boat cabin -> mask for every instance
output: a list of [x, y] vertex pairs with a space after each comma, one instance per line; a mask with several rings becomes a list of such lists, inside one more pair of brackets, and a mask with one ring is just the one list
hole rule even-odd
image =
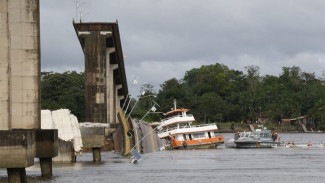
[[181, 108], [182, 109], [175, 109], [166, 113], [165, 115], [168, 116], [177, 116], [186, 117], [186, 115], [187, 117], [186, 112], [190, 110], [189, 109], [185, 109]]
[[215, 135], [213, 131], [209, 132], [204, 132], [194, 133], [180, 134], [176, 134], [174, 137], [176, 141], [180, 141], [195, 140], [208, 139], [215, 138]]
[[256, 131], [252, 132], [244, 132], [240, 133], [239, 137], [242, 139], [245, 138], [257, 138], [255, 139], [260, 138], [272, 138], [271, 132], [270, 130], [266, 130], [256, 129]]

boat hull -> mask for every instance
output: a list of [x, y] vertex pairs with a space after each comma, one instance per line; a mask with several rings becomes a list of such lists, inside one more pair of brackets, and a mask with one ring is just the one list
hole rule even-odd
[[271, 148], [275, 146], [279, 146], [280, 144], [280, 142], [273, 142], [267, 141], [269, 142], [257, 141], [235, 141], [236, 147], [237, 148]]
[[172, 148], [175, 150], [184, 150], [199, 149], [216, 149], [217, 147], [218, 146], [224, 143], [222, 142], [216, 142], [218, 143], [208, 144], [193, 145], [185, 146], [176, 146]]
[[172, 143], [172, 147], [169, 149], [214, 149], [218, 146], [224, 143], [224, 141], [223, 136], [218, 136], [214, 138], [195, 140], [179, 141], [175, 141]]

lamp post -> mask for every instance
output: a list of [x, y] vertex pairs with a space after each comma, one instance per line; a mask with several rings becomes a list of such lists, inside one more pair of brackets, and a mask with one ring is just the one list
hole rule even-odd
[[135, 107], [141, 98], [152, 97], [156, 97], [156, 95], [150, 95], [142, 96], [145, 94], [143, 93], [142, 95], [138, 97], [138, 99], [132, 108], [129, 114], [128, 115], [127, 120], [128, 120]]
[[122, 109], [124, 109], [126, 103], [130, 95], [131, 94], [127, 94], [127, 96], [123, 104]]
[[[140, 151], [139, 144], [142, 140], [155, 130], [159, 125], [155, 128], [150, 130], [150, 132], [145, 135], [140, 139], [138, 141], [138, 135], [136, 135], [136, 136], [135, 141], [135, 145], [132, 147], [130, 152], [134, 150], [135, 147], [137, 152], [139, 152]], [[160, 107], [153, 99], [153, 105], [140, 120], [136, 123], [135, 124], [135, 125], [140, 126], [140, 121], [141, 123], [143, 119], [150, 113], [163, 113], [161, 112], [156, 112], [156, 106], [155, 108], [156, 104], [159, 108]], [[137, 133], [136, 128], [137, 128], [139, 127], [135, 127], [134, 126], [133, 130], [129, 130], [133, 132], [127, 132], [131, 134], [134, 132], [135, 132], [135, 134], [138, 134]]]
[[[128, 101], [129, 97], [130, 97], [130, 94], [127, 95], [126, 99], [125, 99], [124, 103], [123, 103], [122, 110], [124, 110], [124, 107], [125, 107], [126, 103], [128, 103], [124, 112], [124, 115], [126, 114], [128, 108], [131, 101], [131, 100]], [[128, 102], [127, 102], [128, 101]]]
[[141, 121], [150, 113], [163, 113], [161, 112], [156, 112], [156, 107], [155, 106], [156, 104], [159, 108], [160, 106], [154, 101], [153, 100], [154, 104], [147, 112], [139, 121], [139, 122], [143, 122]]

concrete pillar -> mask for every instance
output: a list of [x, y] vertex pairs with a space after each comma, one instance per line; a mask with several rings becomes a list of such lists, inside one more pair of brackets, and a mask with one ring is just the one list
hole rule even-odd
[[[115, 116], [117, 116], [119, 112], [121, 107], [120, 100], [121, 100], [119, 95], [118, 94], [118, 90], [122, 88], [122, 84], [119, 84], [115, 86], [115, 107], [116, 105], [115, 110]], [[118, 121], [120, 120], [116, 120], [116, 123], [120, 122]]]
[[[8, 103], [9, 107], [2, 109], [0, 110], [7, 110], [7, 116], [9, 113], [9, 119], [4, 123], [8, 122], [8, 129], [40, 129], [40, 37], [39, 14], [39, 0], [1, 0], [8, 2], [6, 7], [1, 6], [1, 9], [7, 9], [8, 12], [6, 24], [7, 30], [7, 38], [3, 39], [8, 41], [4, 44], [9, 48], [4, 50], [7, 60], [1, 60], [7, 68], [7, 72], [1, 72], [3, 78], [8, 79], [7, 83], [1, 81], [0, 90], [6, 94], [4, 100], [8, 99]], [[1, 22], [1, 28], [4, 23]]]
[[0, 5], [0, 90], [0, 121], [1, 119], [0, 130], [18, 129], [35, 129], [40, 128], [40, 57], [39, 34], [40, 36], [39, 17], [39, 0], [1, 0]]
[[85, 69], [86, 81], [85, 85], [86, 103], [86, 120], [88, 121], [105, 123], [107, 121], [106, 116], [105, 91], [105, 84], [106, 60], [105, 56], [106, 52], [106, 41], [105, 36], [96, 31], [81, 31], [77, 33], [79, 37], [84, 40], [83, 50], [85, 55]]
[[115, 87], [116, 87], [114, 80], [114, 70], [118, 68], [118, 64], [110, 64], [110, 69], [108, 72], [107, 70], [108, 74], [109, 77], [107, 78], [109, 81], [110, 85], [108, 85], [109, 94], [108, 99], [109, 107], [110, 107], [108, 111], [111, 115], [109, 116], [108, 123], [116, 123], [117, 120], [116, 115], [116, 101], [115, 94], [116, 96], [116, 91]]
[[9, 34], [8, 13], [8, 0], [1, 0], [0, 3], [0, 24], [1, 22], [0, 29], [0, 107], [0, 130], [8, 130], [9, 128], [9, 74]]
[[9, 183], [27, 183], [26, 171], [25, 168], [7, 168], [8, 178]]
[[26, 182], [26, 175], [25, 168], [34, 165], [35, 149], [35, 133], [31, 130], [21, 130], [17, 131], [11, 130], [0, 131], [0, 168], [7, 168], [9, 182]]
[[[119, 32], [117, 23], [76, 23], [72, 22], [83, 50], [85, 57], [86, 93], [86, 120], [92, 122], [113, 123], [117, 123], [116, 110], [120, 110], [116, 106], [117, 101], [115, 96], [116, 96], [115, 80], [123, 84], [122, 93], [125, 97], [128, 92], [122, 51]], [[118, 70], [114, 76], [114, 71]], [[101, 117], [98, 119], [99, 113]]]
[[[121, 105], [121, 101], [125, 98], [124, 95], [119, 95], [118, 98], [119, 108], [123, 107]], [[123, 109], [122, 108], [122, 110], [123, 110]]]
[[94, 147], [92, 148], [93, 156], [93, 162], [100, 162], [101, 160], [101, 158], [100, 147]]
[[110, 54], [114, 53], [115, 52], [115, 48], [113, 47], [108, 47], [110, 48], [106, 48], [106, 96], [107, 114], [106, 112], [107, 118], [107, 123], [111, 123], [113, 119], [112, 116], [113, 118], [111, 111], [112, 111], [111, 98], [112, 92], [111, 94], [111, 90], [112, 80], [114, 83], [113, 76], [111, 73]]
[[40, 162], [41, 171], [42, 177], [51, 177], [52, 175], [52, 158], [39, 158]]
[[[41, 129], [40, 110], [41, 112], [40, 93], [40, 30], [39, 7], [39, 0], [1, 0], [0, 3], [0, 131], [0, 149], [0, 168], [7, 168], [9, 182], [26, 182], [26, 174], [25, 167], [33, 166], [36, 153], [35, 137], [36, 129]], [[45, 151], [50, 152], [51, 150], [45, 148], [41, 142], [39, 149], [46, 149]]]

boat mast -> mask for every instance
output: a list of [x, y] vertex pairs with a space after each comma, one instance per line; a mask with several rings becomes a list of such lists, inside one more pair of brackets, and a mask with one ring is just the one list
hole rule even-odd
[[174, 110], [178, 109], [176, 107], [176, 99], [174, 99]]

